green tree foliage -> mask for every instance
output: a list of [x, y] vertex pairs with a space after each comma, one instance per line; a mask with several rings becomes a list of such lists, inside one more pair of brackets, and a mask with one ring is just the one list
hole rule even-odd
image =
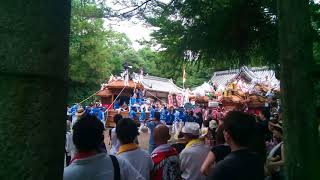
[[183, 66], [187, 67], [186, 68], [186, 72], [187, 78], [186, 77], [185, 87], [189, 87], [189, 88], [197, 86], [210, 79], [215, 68], [208, 66], [206, 66], [203, 62], [197, 63], [179, 61], [175, 61], [172, 57], [168, 56], [165, 52], [152, 50], [149, 46], [144, 48], [138, 51], [138, 56], [144, 63], [143, 67], [146, 73], [150, 75], [168, 78], [173, 80], [178, 86], [182, 87], [183, 83], [182, 82]]
[[[173, 77], [179, 83], [182, 75], [176, 72], [182, 72], [181, 68], [167, 68], [171, 64], [180, 65], [185, 62], [192, 72], [186, 82], [191, 81], [191, 84], [196, 84], [197, 78], [193, 78], [198, 65], [194, 66], [194, 63], [204, 62], [204, 68], [209, 67], [214, 70], [226, 68], [237, 68], [241, 64], [245, 64], [253, 66], [258, 66], [267, 65], [275, 70], [278, 78], [280, 68], [278, 59], [279, 55], [278, 38], [278, 24], [277, 1], [273, 0], [209, 0], [205, 1], [187, 0], [175, 0], [168, 3], [164, 3], [158, 0], [148, 0], [140, 2], [136, 0], [121, 0], [127, 2], [128, 6], [134, 6], [127, 13], [123, 13], [127, 17], [138, 15], [146, 20], [147, 22], [159, 29], [152, 34], [155, 44], [160, 44], [164, 55], [163, 66], [166, 71], [163, 75]], [[320, 35], [319, 31], [320, 27], [320, 9], [319, 4], [309, 1], [314, 46], [314, 53], [315, 61], [319, 63], [320, 55]], [[316, 76], [315, 79], [316, 91], [319, 92], [319, 65], [315, 67]]]
[[99, 84], [108, 73], [108, 64], [106, 63], [106, 59], [109, 52], [106, 46], [106, 32], [103, 28], [103, 20], [100, 18], [95, 18], [100, 14], [95, 4], [90, 3], [78, 0], [74, 0], [72, 3], [71, 28], [70, 37], [70, 44], [69, 53], [70, 57], [69, 74], [70, 81], [69, 86], [69, 102], [78, 102], [89, 94], [94, 92], [94, 87]]
[[[142, 67], [145, 73], [152, 75], [173, 79], [178, 85], [182, 86], [182, 69], [183, 63], [180, 61], [173, 61], [176, 56], [169, 55], [162, 51], [156, 51], [147, 46], [137, 51], [131, 47], [132, 44], [126, 35], [103, 27], [103, 11], [97, 6], [95, 2], [75, 0], [72, 4], [71, 33], [70, 38], [70, 45], [69, 92], [69, 103], [79, 102], [94, 93], [99, 89], [101, 83], [105, 81], [111, 74], [119, 75], [123, 70], [123, 64], [126, 62], [132, 66], [131, 72], [138, 72]], [[202, 64], [195, 64], [190, 62], [186, 63], [187, 78], [186, 87], [192, 87], [200, 84], [209, 79], [212, 73], [212, 68], [207, 68]]]
[[187, 75], [186, 87], [195, 86], [200, 84], [209, 79], [214, 71], [231, 68], [238, 68], [240, 64], [245, 64], [255, 66], [259, 66], [268, 64], [277, 67], [278, 49], [276, 45], [277, 41], [276, 8], [276, 1], [271, 0], [267, 1], [247, 0], [210, 0], [206, 1], [184, 0], [176, 0], [166, 4], [156, 0], [149, 0], [139, 3], [135, 0], [120, 0], [119, 2], [125, 1], [130, 6], [135, 6], [136, 11], [131, 10], [125, 13], [125, 17], [139, 15], [145, 19], [147, 23], [158, 28], [152, 35], [153, 39], [153, 45], [161, 45], [160, 52], [159, 52], [161, 63], [157, 65], [158, 69], [164, 77], [173, 78], [178, 85], [182, 86], [182, 69], [183, 63], [186, 67]]
[[70, 37], [70, 49], [69, 47], [70, 56], [69, 79], [70, 79], [69, 86], [69, 103], [79, 102], [90, 95], [96, 92], [99, 88], [101, 83], [112, 74], [120, 74], [123, 69], [123, 64], [126, 62], [133, 66], [133, 71], [138, 71], [144, 63], [144, 59], [140, 58], [135, 50], [131, 46], [131, 42], [125, 34], [113, 31], [113, 30], [104, 28], [104, 14], [102, 9], [93, 1], [88, 1], [74, 0], [72, 3], [71, 30]]
[[249, 0], [211, 0], [199, 2], [194, 0], [178, 0], [171, 3], [158, 6], [154, 13], [146, 18], [147, 22], [160, 29], [152, 34], [158, 43], [169, 53], [186, 60], [202, 60], [209, 64], [213, 64], [220, 60], [224, 61], [227, 60], [232, 64], [241, 64], [250, 63], [250, 56], [254, 56], [258, 57], [263, 56], [273, 57], [273, 59], [277, 59], [277, 46], [274, 45], [277, 39], [276, 28], [275, 2], [271, 1]]

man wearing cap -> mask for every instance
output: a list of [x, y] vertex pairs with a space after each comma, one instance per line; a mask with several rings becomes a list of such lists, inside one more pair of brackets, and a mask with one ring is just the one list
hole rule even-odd
[[199, 139], [200, 133], [200, 126], [198, 123], [194, 122], [186, 122], [184, 127], [182, 128], [182, 132], [184, 136], [184, 137], [188, 142], [185, 148], [181, 153], [180, 155], [181, 167], [182, 177], [183, 179], [192, 180], [203, 180], [206, 178], [200, 171], [201, 166], [210, 150], [209, 146], [205, 145], [203, 141]]

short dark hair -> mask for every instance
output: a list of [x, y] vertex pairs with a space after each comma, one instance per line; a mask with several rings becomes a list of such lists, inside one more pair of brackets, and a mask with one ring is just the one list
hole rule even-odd
[[137, 125], [132, 119], [128, 118], [124, 118], [119, 121], [116, 127], [116, 131], [117, 137], [122, 144], [126, 144], [133, 143], [135, 139], [139, 134]]
[[74, 124], [73, 129], [73, 141], [78, 151], [85, 151], [98, 150], [104, 139], [104, 134], [103, 136], [104, 128], [103, 123], [99, 120], [98, 120], [96, 116], [88, 115], [86, 115], [82, 117]]
[[224, 127], [225, 131], [229, 133], [229, 134], [232, 138], [234, 142], [235, 143], [240, 146], [248, 146], [251, 141], [252, 136], [254, 136], [256, 130], [256, 126], [255, 119], [254, 117], [246, 113], [239, 111], [232, 111], [228, 113], [224, 119]]
[[123, 118], [121, 114], [116, 114], [113, 119], [114, 119], [115, 124], [116, 124]]
[[222, 125], [224, 124], [220, 125], [216, 132], [216, 141], [217, 145], [222, 144], [226, 143], [225, 142], [223, 131], [224, 131], [224, 125]]
[[270, 111], [267, 109], [265, 109], [261, 111], [261, 114], [268, 120], [269, 120], [271, 115], [270, 116]]
[[154, 117], [156, 120], [160, 120], [160, 112], [155, 112]]

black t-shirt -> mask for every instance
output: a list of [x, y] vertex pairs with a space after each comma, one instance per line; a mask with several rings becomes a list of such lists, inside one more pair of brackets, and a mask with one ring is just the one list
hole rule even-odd
[[257, 154], [249, 151], [248, 149], [241, 149], [243, 150], [239, 150], [231, 152], [225, 159], [216, 164], [212, 172], [207, 178], [209, 180], [263, 180], [264, 178], [264, 170], [262, 158]]
[[[282, 157], [282, 152], [281, 154], [282, 149], [282, 145], [280, 145], [280, 146], [275, 152], [272, 157], [274, 158], [278, 156], [280, 159], [281, 161]], [[282, 143], [282, 142], [281, 141], [281, 143]]]
[[258, 123], [259, 132], [262, 133], [263, 133], [264, 139], [266, 141], [270, 141], [272, 137], [272, 133], [270, 132], [268, 127], [269, 121], [270, 120], [260, 120]]
[[219, 145], [212, 147], [211, 151], [213, 152], [216, 158], [215, 162], [217, 163], [218, 162], [224, 159], [231, 151], [230, 147], [227, 145], [222, 145], [224, 144], [220, 145]]
[[184, 143], [175, 143], [177, 144], [173, 144], [170, 146], [177, 150], [178, 153], [180, 154], [181, 151], [185, 148], [186, 144]]

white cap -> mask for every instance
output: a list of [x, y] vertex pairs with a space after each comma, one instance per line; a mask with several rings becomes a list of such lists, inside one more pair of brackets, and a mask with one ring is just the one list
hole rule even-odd
[[186, 133], [190, 134], [195, 135], [195, 136], [200, 135], [200, 125], [198, 123], [194, 122], [186, 122], [183, 128], [182, 129], [182, 133]]
[[212, 129], [217, 128], [217, 122], [215, 120], [211, 120], [209, 123], [209, 128]]

